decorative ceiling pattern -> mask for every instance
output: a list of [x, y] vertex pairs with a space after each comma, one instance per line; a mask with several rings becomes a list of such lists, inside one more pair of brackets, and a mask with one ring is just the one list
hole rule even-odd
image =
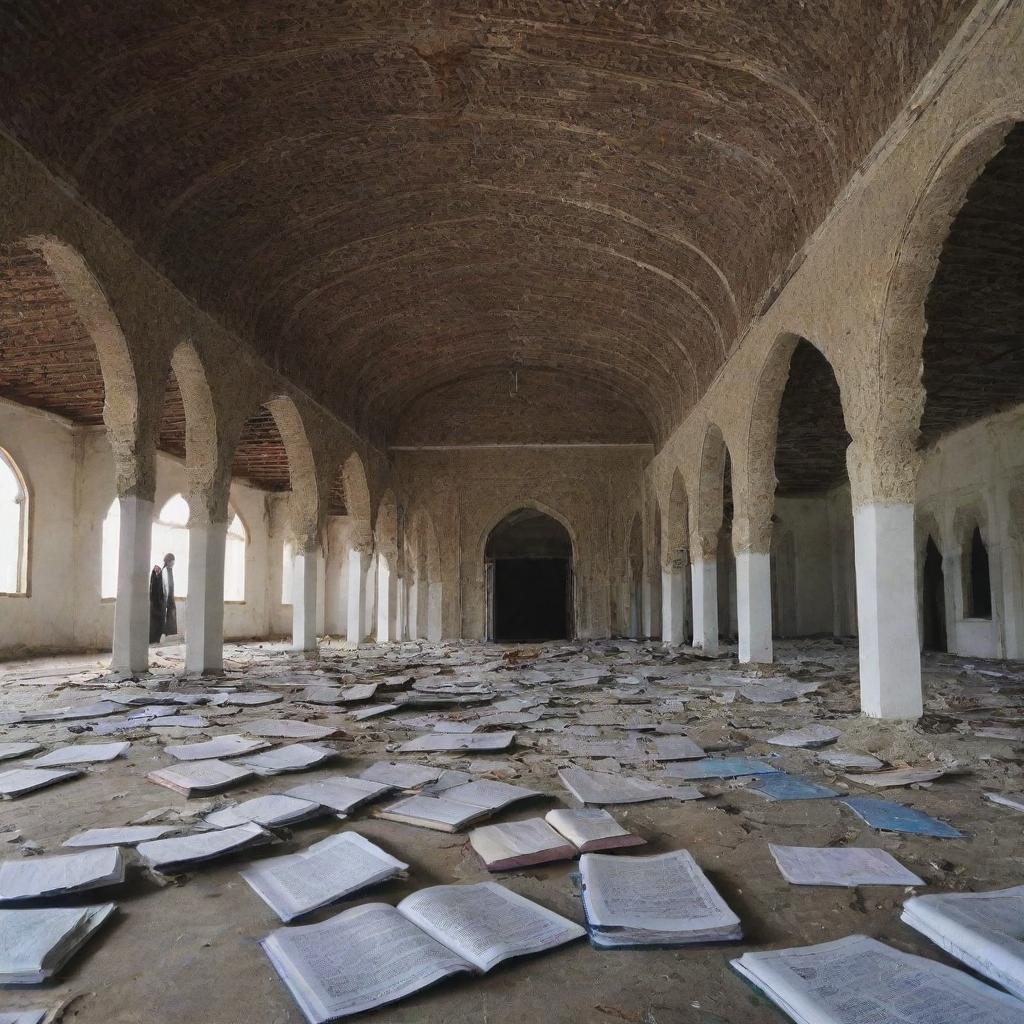
[[188, 294], [251, 342], [274, 365], [357, 428], [384, 437], [410, 402], [449, 382], [518, 367], [594, 383], [641, 413], [661, 439], [705, 390], [756, 307], [968, 11], [968, 0], [735, 0], [627, 0], [587, 3], [546, 0], [359, 0], [343, 4], [295, 0], [151, 0], [145, 5], [21, 0], [0, 23], [0, 124], [73, 184]]

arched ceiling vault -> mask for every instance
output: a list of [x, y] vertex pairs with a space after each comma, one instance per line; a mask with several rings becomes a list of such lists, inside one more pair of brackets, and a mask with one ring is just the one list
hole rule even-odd
[[969, 10], [967, 0], [735, 0], [625, 0], [587, 3], [550, 0], [361, 0], [335, 5], [309, 0], [150, 0], [143, 10], [122, 0], [96, 4], [22, 0], [0, 26], [0, 124], [73, 184], [184, 290], [339, 415], [383, 437], [419, 395], [470, 373], [523, 365], [617, 389], [662, 438], [710, 383], [767, 287], [777, 278]]

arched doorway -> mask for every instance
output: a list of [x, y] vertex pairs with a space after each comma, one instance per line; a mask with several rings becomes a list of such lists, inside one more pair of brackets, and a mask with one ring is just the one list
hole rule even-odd
[[941, 553], [930, 535], [927, 540], [923, 570], [922, 616], [923, 620], [923, 646], [925, 650], [947, 652], [947, 638], [945, 608], [945, 585]]
[[523, 508], [509, 514], [490, 531], [485, 549], [488, 590], [488, 638], [500, 641], [527, 641], [570, 638], [574, 635], [573, 594], [573, 550], [571, 538], [564, 526], [552, 517], [536, 509]]

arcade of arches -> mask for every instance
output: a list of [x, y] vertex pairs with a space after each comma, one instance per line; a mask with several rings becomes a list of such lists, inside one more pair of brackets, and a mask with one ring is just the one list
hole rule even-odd
[[906, 0], [886, 5], [819, 5], [788, 21], [782, 5], [574, 5], [358, 5], [344, 25], [313, 4], [301, 18], [258, 3], [238, 24], [200, 4], [155, 4], [142, 18], [121, 6], [28, 2], [0, 26], [0, 655], [110, 649], [114, 669], [141, 674], [151, 665], [150, 575], [164, 548], [178, 550], [177, 628], [190, 672], [221, 672], [225, 639], [289, 637], [295, 649], [417, 640], [646, 637], [756, 664], [773, 662], [778, 638], [846, 636], [859, 644], [860, 710], [872, 717], [913, 720], [922, 713], [921, 649], [992, 659], [1024, 659], [1024, 75], [1019, 52], [1024, 6], [1015, 0]]

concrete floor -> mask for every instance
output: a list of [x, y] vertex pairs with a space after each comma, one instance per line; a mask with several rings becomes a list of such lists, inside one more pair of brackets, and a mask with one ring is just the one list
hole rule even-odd
[[[926, 788], [889, 790], [879, 794], [933, 813], [967, 833], [964, 839], [945, 840], [888, 835], [873, 830], [833, 799], [770, 804], [738, 783], [701, 783], [707, 799], [688, 803], [666, 801], [608, 808], [650, 843], [637, 854], [690, 849], [743, 922], [746, 939], [738, 945], [652, 952], [597, 952], [584, 940], [533, 959], [510, 961], [484, 977], [446, 983], [362, 1018], [397, 1024], [522, 1021], [556, 1024], [768, 1024], [785, 1019], [729, 969], [728, 961], [746, 950], [805, 945], [860, 932], [940, 961], [945, 956], [898, 920], [905, 890], [797, 888], [783, 881], [766, 848], [770, 840], [795, 845], [870, 845], [885, 848], [929, 883], [924, 891], [993, 890], [1023, 881], [1021, 815], [983, 800], [982, 790], [1021, 791], [1023, 751], [1010, 742], [973, 737], [970, 730], [984, 724], [1024, 726], [1024, 664], [974, 663], [941, 655], [926, 657], [926, 718], [914, 728], [873, 723], [857, 716], [856, 646], [827, 640], [780, 644], [778, 673], [822, 684], [806, 699], [764, 706], [692, 691], [684, 708], [657, 717], [680, 725], [708, 749], [741, 749], [758, 756], [777, 752], [779, 765], [841, 788], [847, 784], [815, 761], [815, 752], [768, 747], [762, 739], [782, 729], [824, 720], [845, 732], [839, 747], [872, 752], [896, 765], [958, 762], [968, 773], [944, 778]], [[450, 835], [373, 819], [370, 808], [341, 823], [300, 825], [273, 848], [215, 863], [168, 883], [134, 868], [128, 884], [111, 894], [121, 912], [48, 987], [0, 992], [0, 1009], [65, 1006], [62, 1019], [80, 1024], [298, 1024], [303, 1019], [257, 943], [280, 922], [238, 876], [248, 857], [272, 856], [302, 848], [334, 831], [352, 827], [411, 864], [409, 878], [376, 888], [368, 897], [311, 915], [313, 922], [360, 902], [396, 901], [419, 887], [489, 878], [462, 835]], [[430, 712], [407, 712], [359, 724], [342, 711], [291, 702], [243, 710], [208, 730], [137, 730], [128, 757], [90, 769], [86, 777], [0, 806], [0, 857], [27, 856], [36, 845], [48, 854], [81, 828], [125, 824], [161, 807], [172, 822], [176, 813], [273, 792], [332, 773], [355, 774], [421, 730], [402, 728], [402, 719]], [[342, 758], [331, 769], [257, 781], [216, 800], [190, 801], [145, 779], [146, 772], [172, 762], [161, 747], [244, 730], [245, 719], [279, 715], [335, 723], [346, 733], [336, 742]], [[231, 645], [227, 683], [261, 689], [286, 676], [300, 690], [299, 673], [348, 671], [362, 678], [428, 662], [492, 661], [502, 649], [477, 645], [395, 645], [358, 654], [325, 647], [317, 663], [289, 655], [282, 645]], [[87, 703], [139, 683], [106, 677], [101, 656], [72, 656], [8, 663], [0, 668], [3, 711]], [[493, 776], [551, 792], [554, 799], [514, 809], [493, 820], [530, 817], [572, 799], [559, 785], [557, 768], [574, 760], [545, 748], [554, 735], [520, 728], [511, 752], [472, 757], [493, 765]], [[569, 880], [575, 865], [565, 862], [496, 876], [511, 888], [577, 921], [583, 917]], [[667, 660], [660, 646], [629, 643], [573, 646], [620, 677]], [[669, 674], [699, 684], [745, 674], [729, 656], [713, 661], [676, 655]], [[0, 740], [37, 739], [49, 745], [99, 738], [55, 724], [0, 726]], [[207, 689], [212, 682], [175, 680], [181, 647], [164, 647], [146, 687]], [[606, 686], [571, 694], [580, 704], [550, 709], [561, 717], [614, 705]], [[465, 768], [469, 760], [444, 755], [404, 755], [404, 759]], [[626, 774], [658, 778], [656, 765], [622, 766]], [[601, 727], [601, 738], [623, 738], [625, 731]], [[553, 669], [560, 661], [543, 661], [525, 667]]]

